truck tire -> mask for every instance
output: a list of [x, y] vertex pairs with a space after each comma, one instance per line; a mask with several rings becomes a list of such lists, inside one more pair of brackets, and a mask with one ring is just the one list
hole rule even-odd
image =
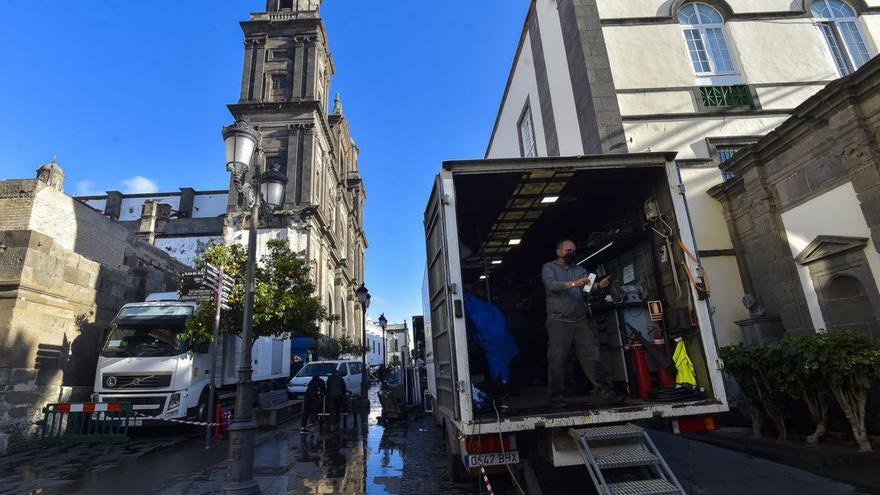
[[202, 392], [202, 393], [196, 406], [188, 410], [188, 417], [189, 417], [196, 421], [202, 422], [206, 422], [208, 417], [208, 391], [206, 390]]

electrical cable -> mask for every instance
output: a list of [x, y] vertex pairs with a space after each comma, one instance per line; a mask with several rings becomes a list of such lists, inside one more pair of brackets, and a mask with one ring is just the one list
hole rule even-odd
[[648, 399], [654, 402], [671, 402], [702, 399], [703, 395], [699, 390], [686, 384], [679, 384], [669, 387], [655, 388], [648, 392]]
[[[492, 403], [495, 411], [496, 417], [496, 422], [502, 454], [502, 461], [506, 455], [504, 445], [504, 439], [501, 430], [500, 414], [497, 408], [495, 400], [493, 400]], [[518, 482], [509, 464], [504, 464], [508, 471], [515, 486], [521, 495], [526, 495], [524, 491]]]
[[[702, 275], [704, 287], [699, 286], [695, 280], [685, 260], [683, 260], [682, 264], [690, 282], [697, 291], [709, 294], [711, 290], [707, 274], [706, 274], [705, 270], [702, 270]], [[690, 252], [679, 238], [678, 244], [685, 254], [693, 261], [699, 266], [699, 262], [694, 254]]]

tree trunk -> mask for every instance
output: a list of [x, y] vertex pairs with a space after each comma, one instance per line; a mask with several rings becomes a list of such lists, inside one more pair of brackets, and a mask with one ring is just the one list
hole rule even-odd
[[771, 390], [753, 378], [757, 390], [764, 410], [770, 417], [777, 429], [778, 435], [778, 440], [783, 441], [787, 441], [787, 429], [785, 424], [783, 412], [778, 409], [774, 400], [775, 391]]
[[755, 438], [761, 438], [761, 431], [763, 423], [763, 417], [761, 412], [761, 408], [751, 404], [746, 403], [745, 406], [750, 417], [752, 422], [752, 436]]
[[806, 442], [809, 445], [815, 445], [824, 436], [827, 431], [828, 402], [827, 397], [822, 390], [816, 391], [810, 388], [809, 384], [800, 383], [801, 393], [801, 399], [806, 403], [816, 427], [813, 433], [807, 437]]
[[855, 440], [859, 447], [859, 452], [872, 452], [872, 447], [867, 435], [865, 424], [865, 406], [867, 399], [867, 394], [865, 390], [854, 390], [844, 386], [832, 386], [832, 393], [842, 409], [851, 426]]

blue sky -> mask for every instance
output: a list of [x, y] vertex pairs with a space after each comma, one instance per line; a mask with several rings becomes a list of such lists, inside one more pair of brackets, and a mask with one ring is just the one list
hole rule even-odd
[[[220, 128], [231, 120], [225, 105], [238, 99], [243, 45], [238, 21], [265, 7], [265, 0], [159, 0], [143, 1], [0, 0], [3, 74], [0, 83], [0, 178], [32, 177], [37, 166], [56, 156], [66, 175], [65, 190], [73, 195], [114, 190], [128, 191], [227, 188]], [[384, 311], [392, 323], [421, 313], [420, 292], [424, 259], [422, 213], [434, 177], [442, 160], [483, 157], [524, 20], [529, 0], [326, 0], [322, 9], [337, 70], [331, 91], [340, 92], [354, 137], [361, 149], [360, 166], [369, 193], [365, 216], [368, 239], [366, 284], [373, 295], [372, 317]]]

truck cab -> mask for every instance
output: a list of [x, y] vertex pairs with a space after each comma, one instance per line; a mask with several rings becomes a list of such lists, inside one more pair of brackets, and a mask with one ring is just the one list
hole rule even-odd
[[[202, 421], [207, 419], [211, 376], [213, 367], [217, 402], [230, 402], [234, 399], [241, 357], [242, 339], [235, 335], [224, 335], [215, 344], [195, 344], [186, 337], [186, 321], [196, 311], [197, 303], [179, 301], [176, 293], [151, 294], [145, 302], [125, 304], [114, 319], [99, 354], [93, 398], [93, 402], [129, 402], [140, 421], [191, 419]], [[290, 339], [260, 337], [254, 340], [252, 351], [252, 379], [256, 394], [284, 387], [290, 372], [291, 350]]]
[[203, 417], [207, 411], [207, 394], [202, 394], [209, 382], [210, 370], [209, 346], [194, 346], [185, 336], [185, 322], [195, 311], [196, 303], [156, 300], [124, 305], [114, 320], [100, 352], [95, 381], [95, 398], [97, 402], [130, 402], [138, 416], [161, 418]]

